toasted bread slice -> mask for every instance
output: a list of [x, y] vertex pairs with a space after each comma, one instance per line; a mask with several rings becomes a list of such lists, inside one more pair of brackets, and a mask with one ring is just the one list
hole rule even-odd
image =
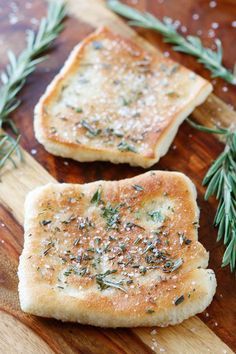
[[75, 47], [61, 71], [51, 83], [35, 108], [35, 119], [34, 123], [36, 137], [45, 147], [51, 153], [81, 161], [107, 160], [116, 163], [122, 163], [126, 162], [132, 165], [138, 165], [146, 168], [157, 162], [167, 151], [176, 133], [179, 126], [195, 107], [203, 102], [212, 90], [211, 84], [189, 70], [173, 61], [144, 50], [133, 42], [111, 32], [107, 29], [102, 29], [91, 35]]
[[202, 245], [197, 241], [197, 228], [199, 212], [196, 203], [196, 194], [194, 186], [186, 176], [180, 173], [156, 171], [146, 173], [137, 177], [114, 182], [102, 181], [82, 185], [66, 184], [49, 184], [32, 191], [27, 197], [25, 209], [25, 239], [23, 252], [20, 258], [19, 273], [19, 286], [20, 302], [22, 310], [31, 314], [104, 327], [151, 326], [155, 325], [164, 326], [176, 324], [193, 315], [204, 310], [212, 300], [216, 287], [214, 272], [206, 268], [208, 263], [208, 254]]

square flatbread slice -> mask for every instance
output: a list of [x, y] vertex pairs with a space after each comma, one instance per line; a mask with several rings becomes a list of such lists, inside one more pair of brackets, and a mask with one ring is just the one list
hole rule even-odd
[[83, 185], [65, 184], [50, 184], [36, 189], [28, 195], [25, 208], [25, 237], [23, 253], [20, 258], [19, 273], [19, 288], [20, 302], [22, 310], [35, 315], [105, 327], [162, 326], [179, 323], [185, 319], [202, 311], [209, 305], [215, 292], [216, 284], [214, 272], [206, 268], [208, 263], [208, 254], [202, 245], [197, 240], [198, 211], [194, 186], [186, 176], [180, 173], [156, 171], [147, 173], [134, 178], [117, 181], [100, 181]]
[[199, 76], [182, 66], [170, 60], [152, 53], [143, 49], [131, 41], [113, 33], [107, 29], [102, 29], [91, 35], [75, 47], [62, 69], [49, 86], [37, 105], [35, 109], [35, 132], [37, 140], [42, 143], [48, 151], [56, 155], [67, 157], [80, 161], [108, 160], [114, 163], [128, 163], [132, 165], [138, 165], [146, 168], [157, 162], [167, 151], [180, 125], [187, 116], [193, 111], [195, 107], [203, 102], [212, 90], [211, 84]]

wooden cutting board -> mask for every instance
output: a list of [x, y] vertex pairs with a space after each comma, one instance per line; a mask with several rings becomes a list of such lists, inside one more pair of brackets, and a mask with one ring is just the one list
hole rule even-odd
[[[133, 168], [126, 165], [115, 166], [108, 163], [79, 163], [51, 156], [35, 141], [32, 128], [32, 111], [35, 104], [49, 82], [61, 66], [72, 47], [79, 41], [100, 25], [108, 25], [114, 30], [126, 36], [132, 37], [142, 45], [147, 46], [152, 50], [157, 50], [139, 36], [119, 19], [104, 7], [104, 2], [97, 0], [68, 0], [68, 6], [71, 16], [66, 22], [66, 29], [58, 41], [47, 62], [41, 64], [36, 73], [31, 76], [26, 87], [21, 96], [24, 100], [23, 104], [13, 116], [22, 133], [22, 144], [35, 158], [24, 152], [25, 161], [13, 170], [9, 164], [1, 177], [0, 190], [0, 353], [146, 353], [157, 352], [186, 354], [193, 353], [234, 353], [231, 349], [236, 350], [234, 334], [235, 330], [235, 284], [234, 277], [228, 270], [220, 268], [224, 246], [215, 243], [216, 233], [211, 225], [217, 205], [213, 199], [208, 203], [203, 200], [204, 189], [201, 185], [201, 181], [210, 163], [222, 149], [223, 145], [214, 137], [195, 131], [184, 122], [169, 152], [154, 168], [159, 169], [179, 170], [190, 176], [198, 188], [199, 202], [201, 209], [201, 217], [200, 240], [210, 252], [210, 265], [216, 273], [218, 284], [217, 293], [211, 306], [201, 315], [190, 319], [175, 327], [158, 328], [153, 332], [153, 328], [125, 329], [102, 329], [29, 316], [20, 311], [17, 290], [17, 273], [18, 259], [23, 243], [23, 205], [26, 194], [35, 187], [56, 179], [61, 182], [87, 182], [99, 179], [113, 179], [130, 177], [143, 172], [141, 168]], [[0, 52], [4, 64], [6, 48], [12, 47], [17, 52], [23, 47], [25, 28], [32, 27], [37, 23], [37, 17], [42, 15], [44, 7], [40, 0], [30, 2], [19, 0], [6, 5], [5, 0], [0, 0], [2, 7], [0, 14]], [[236, 112], [212, 94], [207, 101], [193, 113], [195, 119], [207, 125], [212, 125], [212, 119], [229, 125], [231, 121], [236, 122]], [[164, 7], [154, 1], [139, 1], [138, 6], [143, 9], [159, 10], [161, 15], [177, 10], [174, 0]], [[190, 0], [185, 13], [182, 7], [177, 8], [186, 24], [191, 25], [190, 2], [194, 11], [198, 10], [195, 0]], [[206, 76], [206, 72], [184, 55], [170, 53], [183, 63]], [[142, 33], [160, 49], [169, 51], [169, 47], [162, 44], [158, 36], [142, 30]], [[236, 15], [236, 10], [228, 1], [224, 8], [227, 15], [226, 19], [231, 21], [231, 16]], [[226, 100], [231, 103], [236, 92], [233, 88], [229, 87]], [[219, 81], [216, 87], [217, 94], [226, 91], [221, 89], [228, 86]], [[19, 20], [11, 27], [9, 23], [9, 13], [12, 17]]]

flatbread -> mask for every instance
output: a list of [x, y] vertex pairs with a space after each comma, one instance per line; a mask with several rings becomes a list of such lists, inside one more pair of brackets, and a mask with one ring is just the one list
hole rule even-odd
[[211, 303], [216, 287], [215, 273], [207, 268], [209, 254], [197, 240], [197, 232], [199, 213], [196, 202], [196, 192], [192, 183], [185, 175], [175, 172], [153, 171], [136, 177], [119, 181], [100, 181], [83, 185], [75, 184], [50, 184], [40, 187], [29, 193], [25, 207], [25, 239], [19, 267], [19, 291], [21, 308], [25, 312], [36, 315], [104, 327], [163, 326], [176, 324], [204, 310]]
[[168, 150], [177, 132], [179, 126], [183, 121], [197, 106], [203, 102], [212, 90], [211, 84], [191, 71], [167, 58], [156, 55], [142, 48], [130, 40], [113, 33], [109, 29], [103, 28], [91, 35], [74, 48], [63, 68], [48, 87], [35, 109], [35, 119], [34, 123], [36, 138], [47, 150], [53, 154], [74, 159], [80, 161], [87, 161], [106, 160], [115, 163], [128, 163], [146, 168], [156, 163]]

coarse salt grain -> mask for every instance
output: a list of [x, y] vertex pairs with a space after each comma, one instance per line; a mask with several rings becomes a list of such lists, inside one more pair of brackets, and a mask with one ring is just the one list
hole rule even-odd
[[215, 36], [215, 31], [212, 29], [211, 28], [208, 32], [208, 37], [210, 38], [214, 38]]
[[173, 23], [174, 28], [177, 29], [178, 29], [181, 24], [182, 23], [178, 20], [175, 20]]
[[36, 155], [37, 154], [37, 150], [35, 149], [31, 149], [31, 153], [32, 155]]
[[13, 13], [10, 13], [8, 17], [9, 18], [9, 22], [12, 26], [13, 25], [19, 22], [19, 18]]
[[217, 6], [217, 2], [215, 1], [210, 1], [209, 4], [210, 9], [211, 8], [215, 8]]
[[31, 18], [30, 22], [35, 25], [37, 25], [39, 22], [39, 20], [35, 18]]
[[200, 16], [198, 16], [200, 15], [196, 13], [192, 15], [192, 19], [194, 20], [198, 20]]
[[213, 22], [211, 25], [212, 28], [215, 29], [219, 28], [219, 24], [217, 22]]

